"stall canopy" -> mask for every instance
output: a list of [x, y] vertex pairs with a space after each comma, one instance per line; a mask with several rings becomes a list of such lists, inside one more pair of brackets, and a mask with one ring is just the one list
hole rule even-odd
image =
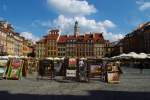
[[140, 58], [140, 57], [137, 53], [133, 52], [131, 52], [127, 54], [128, 57], [135, 58]]
[[145, 59], [149, 57], [148, 56], [146, 53], [140, 53], [139, 56], [141, 59]]
[[55, 56], [54, 60], [60, 60], [60, 58], [56, 57]]
[[137, 59], [143, 59], [150, 58], [150, 55], [145, 53], [140, 53], [138, 54], [134, 52], [131, 52], [127, 54], [124, 53], [117, 56], [112, 57], [112, 59], [128, 59], [132, 58]]
[[129, 55], [124, 53], [122, 54], [121, 54], [117, 56], [112, 57], [112, 59], [126, 59], [131, 58], [131, 55]]
[[1, 59], [8, 59], [8, 56], [0, 56]]
[[87, 60], [87, 58], [81, 57], [83, 58], [79, 58], [82, 60]]
[[53, 58], [52, 57], [48, 57], [45, 59], [53, 60]]

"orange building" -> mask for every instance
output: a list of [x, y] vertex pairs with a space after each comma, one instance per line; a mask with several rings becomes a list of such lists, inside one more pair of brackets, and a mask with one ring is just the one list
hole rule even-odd
[[58, 52], [57, 43], [59, 36], [59, 30], [55, 29], [57, 30], [53, 30], [49, 31], [48, 35], [44, 36], [45, 38], [45, 42], [46, 40], [45, 45], [45, 57], [54, 57], [58, 56]]
[[[75, 22], [74, 30], [74, 34], [72, 35], [60, 35], [60, 31], [57, 29], [52, 30], [45, 36], [44, 37], [45, 42], [42, 41], [43, 39], [37, 42], [36, 49], [36, 56], [40, 58], [40, 56], [39, 56], [42, 51], [39, 50], [41, 50], [39, 46], [41, 44], [43, 44], [44, 48], [43, 49], [45, 53], [45, 56], [43, 57], [62, 57], [66, 56], [71, 57], [98, 57], [100, 58], [105, 56], [106, 52], [106, 47], [109, 47], [105, 44], [107, 43], [102, 34], [103, 33], [92, 33], [88, 34], [86, 33], [82, 35], [79, 34], [80, 29], [78, 25], [78, 22]], [[107, 53], [109, 51], [108, 49]]]

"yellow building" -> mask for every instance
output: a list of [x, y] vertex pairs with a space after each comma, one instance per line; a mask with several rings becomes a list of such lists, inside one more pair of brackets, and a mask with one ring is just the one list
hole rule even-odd
[[32, 50], [31, 46], [33, 45], [32, 41], [25, 39], [23, 39], [23, 43], [22, 50], [23, 56], [27, 56], [28, 54], [32, 52]]
[[44, 58], [45, 56], [45, 39], [42, 39], [36, 42], [36, 57], [39, 58]]
[[5, 22], [4, 21], [0, 21], [0, 54], [2, 55], [6, 54], [6, 41], [7, 31], [3, 28], [5, 28], [4, 25]]
[[3, 52], [4, 55], [4, 53], [10, 55], [23, 56], [27, 56], [28, 53], [32, 52], [31, 45], [33, 44], [32, 41], [30, 41], [21, 36], [20, 35], [20, 34], [15, 32], [12, 26], [12, 25], [5, 21], [0, 21], [0, 56]]

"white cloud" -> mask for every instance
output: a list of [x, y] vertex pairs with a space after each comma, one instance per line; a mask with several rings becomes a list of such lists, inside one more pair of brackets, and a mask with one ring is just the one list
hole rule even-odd
[[116, 41], [121, 39], [125, 36], [122, 34], [114, 34], [110, 32], [106, 33], [103, 33], [104, 38], [106, 38], [108, 40], [112, 41]]
[[[114, 34], [110, 32], [108, 32], [109, 29], [117, 27], [116, 26], [112, 21], [105, 19], [107, 20], [101, 21], [97, 21], [93, 19], [87, 19], [86, 15], [90, 15], [97, 12], [97, 10], [94, 5], [90, 4], [89, 4], [87, 0], [47, 0], [47, 3], [50, 8], [55, 9], [59, 15], [57, 18], [50, 22], [48, 21], [51, 24], [43, 24], [45, 25], [54, 27], [59, 28], [61, 29], [62, 33], [67, 34], [73, 34], [74, 22], [77, 21], [79, 22], [80, 29], [80, 33], [82, 34], [86, 32], [86, 33], [93, 32], [103, 32], [104, 37], [107, 39], [112, 40], [110, 41], [115, 41], [123, 37], [123, 35], [121, 34]], [[46, 21], [40, 22], [39, 20], [40, 26], [43, 23], [47, 23]]]
[[139, 8], [139, 10], [143, 11], [149, 9], [150, 9], [150, 2], [143, 2], [137, 1], [136, 3], [140, 5]]
[[59, 15], [58, 18], [53, 21], [53, 26], [58, 27], [62, 30], [62, 32], [66, 34], [67, 33], [73, 34], [74, 21], [75, 23], [76, 19], [79, 23], [80, 29], [80, 33], [82, 34], [86, 32], [103, 32], [104, 37], [107, 39], [112, 40], [110, 41], [115, 41], [124, 37], [123, 36], [122, 34], [114, 34], [110, 32], [108, 32], [108, 29], [113, 28], [117, 27], [116, 26], [114, 23], [109, 20], [99, 21], [92, 20], [82, 16], [73, 18], [69, 17], [65, 17], [64, 15]]
[[96, 12], [97, 11], [95, 7], [94, 6], [89, 4], [86, 0], [81, 0], [83, 1], [79, 0], [47, 0], [47, 4], [51, 7], [53, 7], [57, 10], [58, 10], [59, 13], [66, 15], [70, 15], [74, 16], [79, 15], [77, 16], [82, 15], [89, 15]]
[[39, 37], [36, 36], [30, 32], [22, 32], [19, 34], [27, 39], [32, 40], [34, 42], [39, 40]]

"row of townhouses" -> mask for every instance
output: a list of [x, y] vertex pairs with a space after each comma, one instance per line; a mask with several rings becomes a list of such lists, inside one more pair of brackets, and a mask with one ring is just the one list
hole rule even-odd
[[0, 55], [12, 55], [23, 56], [27, 56], [28, 54], [28, 53], [32, 52], [32, 47], [31, 47], [33, 43], [31, 42], [33, 41], [28, 40], [21, 36], [20, 35], [19, 33], [15, 32], [13, 27], [12, 26], [12, 25], [5, 21], [0, 21]]
[[139, 27], [130, 33], [127, 34], [122, 41], [123, 51], [125, 53], [131, 52], [133, 51], [139, 53], [143, 52], [146, 53], [150, 53], [150, 22], [145, 22], [147, 23], [140, 24]]
[[113, 56], [118, 55], [122, 53], [136, 52], [137, 53], [148, 53], [149, 55], [150, 51], [150, 22], [145, 22], [147, 23], [140, 24], [136, 29], [129, 33], [125, 35], [125, 37], [119, 41], [116, 42], [115, 45], [113, 43], [113, 49], [112, 54]]
[[40, 40], [36, 42], [36, 56], [37, 58], [52, 57], [62, 57], [66, 56], [71, 57], [97, 57], [99, 58], [104, 57], [110, 53], [112, 48], [109, 41], [105, 40], [102, 33], [91, 33], [87, 34], [87, 33], [81, 35], [79, 34], [80, 29], [77, 20], [75, 23], [74, 30], [74, 34], [72, 35], [61, 35], [60, 31], [57, 29], [50, 30], [49, 33]]

